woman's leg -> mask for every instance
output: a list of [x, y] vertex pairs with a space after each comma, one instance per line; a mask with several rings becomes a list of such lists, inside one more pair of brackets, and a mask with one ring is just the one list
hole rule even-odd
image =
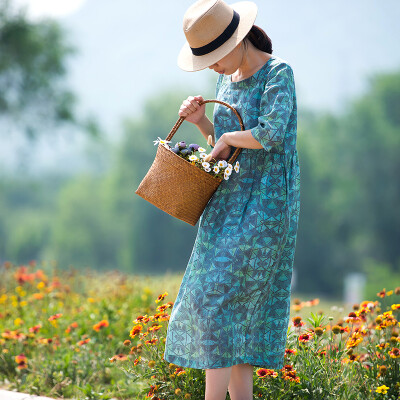
[[253, 400], [253, 366], [247, 363], [231, 366], [232, 370], [228, 387], [231, 400]]
[[223, 367], [225, 368], [207, 369], [206, 370], [205, 400], [225, 400], [226, 398], [229, 383], [232, 369], [232, 367]]

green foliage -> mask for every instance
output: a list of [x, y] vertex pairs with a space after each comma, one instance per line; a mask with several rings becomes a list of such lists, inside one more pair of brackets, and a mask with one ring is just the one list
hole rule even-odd
[[400, 72], [376, 74], [370, 81], [370, 86], [366, 94], [352, 102], [344, 115], [333, 116], [328, 114], [321, 115], [309, 114], [304, 115], [299, 129], [298, 142], [301, 172], [301, 210], [295, 261], [299, 272], [298, 285], [308, 291], [317, 286], [319, 293], [332, 294], [341, 290], [343, 276], [346, 272], [361, 270], [364, 258], [371, 257], [389, 263], [393, 272], [400, 270], [400, 254], [398, 244], [400, 233], [400, 213], [393, 212], [397, 206], [397, 201], [400, 197], [400, 182], [396, 175], [400, 165], [398, 154], [400, 149], [400, 125], [395, 111], [400, 101]]
[[363, 263], [362, 270], [366, 276], [366, 284], [364, 292], [364, 298], [369, 299], [376, 297], [378, 291], [386, 288], [390, 288], [394, 282], [400, 283], [400, 271], [394, 271], [390, 264], [387, 262], [378, 261], [374, 259], [370, 258], [366, 258]]
[[74, 93], [67, 89], [63, 83], [66, 75], [66, 58], [77, 54], [77, 49], [66, 41], [67, 34], [57, 21], [46, 18], [38, 22], [31, 22], [27, 17], [25, 8], [18, 8], [9, 0], [3, 0], [0, 4], [0, 117], [6, 122], [24, 133], [28, 138], [33, 139], [45, 131], [52, 131], [57, 125], [68, 124], [82, 128], [89, 133], [95, 136], [99, 134], [100, 129], [96, 120], [93, 116], [78, 118], [75, 110], [77, 99]]
[[[398, 302], [400, 293], [400, 286], [390, 302], [382, 309], [379, 301], [363, 303], [354, 313], [356, 319], [342, 320], [328, 324], [324, 312], [318, 315], [311, 312], [311, 318], [307, 318], [310, 324], [301, 321], [301, 317], [296, 317], [297, 325], [289, 324], [284, 365], [282, 369], [255, 368], [253, 379], [253, 397], [269, 400], [298, 399], [357, 400], [382, 398], [379, 391], [386, 386], [388, 398], [395, 400], [400, 393], [398, 381], [400, 356], [398, 352], [397, 326], [400, 313]], [[135, 382], [140, 381], [148, 382], [140, 393], [149, 397], [155, 396], [161, 400], [172, 398], [187, 398], [199, 400], [204, 398], [205, 375], [203, 370], [189, 368], [169, 363], [163, 357], [165, 346], [165, 338], [168, 318], [161, 316], [172, 307], [170, 302], [159, 306], [154, 315], [139, 315], [135, 321], [129, 336], [135, 341], [129, 355], [133, 352], [135, 361], [128, 356], [115, 358], [118, 367], [128, 373]], [[391, 311], [385, 315], [381, 314], [382, 310]]]

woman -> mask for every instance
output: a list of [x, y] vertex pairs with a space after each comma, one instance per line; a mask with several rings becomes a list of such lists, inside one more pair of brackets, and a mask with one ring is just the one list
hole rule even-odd
[[243, 119], [245, 130], [241, 132], [239, 123], [232, 111], [219, 103], [214, 106], [214, 124], [204, 115], [205, 105], [198, 105], [203, 96], [192, 96], [183, 101], [178, 114], [196, 125], [205, 138], [212, 135], [214, 147], [211, 154], [213, 158], [227, 160], [238, 147], [243, 148], [237, 158], [241, 169], [222, 182], [207, 205], [200, 219], [196, 240], [170, 317], [164, 359], [179, 366], [206, 370], [206, 400], [226, 399], [227, 389], [232, 400], [253, 398], [253, 366], [278, 369], [283, 367], [290, 308], [291, 281], [300, 206], [300, 170], [296, 146], [297, 130], [297, 110], [294, 77], [290, 65], [280, 58], [272, 55], [271, 41], [262, 29], [254, 25], [257, 7], [253, 2], [239, 2], [230, 6], [221, 0], [199, 0], [185, 12], [183, 28], [187, 40], [178, 57], [178, 66], [187, 71], [197, 71], [207, 67], [219, 73], [216, 88], [216, 98], [235, 107]]

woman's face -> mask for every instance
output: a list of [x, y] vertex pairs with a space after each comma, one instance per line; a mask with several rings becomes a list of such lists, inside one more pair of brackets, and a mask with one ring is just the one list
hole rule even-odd
[[212, 65], [207, 67], [221, 74], [230, 75], [234, 73], [240, 66], [242, 62], [243, 57], [242, 44], [244, 42], [240, 42], [233, 50], [220, 60]]

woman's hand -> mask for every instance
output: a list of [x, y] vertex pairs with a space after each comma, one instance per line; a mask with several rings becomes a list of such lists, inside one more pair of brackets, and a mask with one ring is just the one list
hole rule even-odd
[[215, 158], [217, 160], [227, 160], [230, 154], [231, 150], [231, 146], [224, 142], [221, 137], [216, 143], [215, 146], [210, 154], [208, 156], [210, 157], [206, 160], [207, 159], [203, 159], [206, 161], [212, 160], [210, 159]]
[[199, 96], [190, 96], [185, 100], [183, 102], [178, 113], [180, 117], [185, 117], [185, 120], [190, 122], [194, 124], [198, 124], [205, 116], [205, 104], [199, 106], [199, 102], [204, 100], [202, 96], [198, 95]]

